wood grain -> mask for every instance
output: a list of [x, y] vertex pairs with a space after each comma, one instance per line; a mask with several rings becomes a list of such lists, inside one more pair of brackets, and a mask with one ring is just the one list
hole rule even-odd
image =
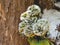
[[[29, 5], [33, 4], [34, 1], [32, 0], [0, 0], [0, 4], [3, 4], [1, 5], [3, 10], [3, 11], [5, 15], [4, 17], [3, 12], [1, 15], [5, 18], [7, 19], [5, 20], [2, 19], [4, 18], [0, 18], [0, 45], [29, 45], [25, 37], [21, 37], [18, 32], [18, 25], [20, 21], [19, 17], [20, 19], [20, 14], [26, 10]], [[0, 14], [2, 11], [1, 9]]]

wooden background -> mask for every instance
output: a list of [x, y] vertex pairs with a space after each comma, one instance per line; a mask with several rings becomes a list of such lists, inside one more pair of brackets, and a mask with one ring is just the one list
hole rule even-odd
[[[33, 4], [34, 0], [0, 0], [0, 45], [29, 45], [27, 41], [26, 42], [26, 38], [20, 36], [18, 32], [18, 25], [20, 21], [19, 18], [20, 18], [20, 14], [25, 11], [26, 11], [26, 10], [28, 6]], [[41, 0], [43, 3], [39, 2], [41, 3], [41, 7], [43, 7], [44, 8], [46, 4], [46, 7], [50, 8], [49, 7], [52, 3], [50, 2], [49, 4], [48, 1], [50, 0]], [[46, 3], [43, 2], [45, 1]], [[48, 6], [47, 5], [48, 3]]]
[[[33, 0], [0, 0], [0, 5], [1, 3], [0, 10], [0, 45], [29, 45], [25, 38], [21, 37], [18, 32], [18, 25], [20, 21], [19, 18], [20, 18], [20, 14], [25, 11], [28, 6], [32, 4], [33, 4]], [[2, 15], [1, 13], [2, 11]], [[2, 7], [2, 8], [1, 9], [1, 7]]]

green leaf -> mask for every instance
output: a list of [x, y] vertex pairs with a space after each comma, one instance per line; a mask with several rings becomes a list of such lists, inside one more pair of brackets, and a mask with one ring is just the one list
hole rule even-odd
[[50, 41], [46, 39], [38, 41], [33, 39], [34, 40], [28, 40], [30, 44], [31, 45], [50, 45]]
[[39, 40], [39, 45], [50, 45], [49, 41], [47, 40], [41, 40], [40, 42]]

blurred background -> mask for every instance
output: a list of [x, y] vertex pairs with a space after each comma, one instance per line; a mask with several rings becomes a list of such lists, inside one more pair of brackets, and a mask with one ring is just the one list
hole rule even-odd
[[[19, 35], [18, 29], [18, 25], [20, 21], [20, 14], [25, 11], [26, 11], [27, 7], [33, 4], [36, 4], [40, 6], [42, 11], [41, 10], [42, 14], [44, 9], [46, 9], [44, 8], [49, 9], [53, 8], [59, 10], [60, 9], [58, 5], [58, 8], [54, 8], [56, 7], [54, 4], [59, 2], [60, 1], [60, 0], [0, 0], [0, 45], [29, 45], [29, 44], [26, 39], [26, 38]], [[60, 4], [60, 3], [59, 3], [59, 4]]]

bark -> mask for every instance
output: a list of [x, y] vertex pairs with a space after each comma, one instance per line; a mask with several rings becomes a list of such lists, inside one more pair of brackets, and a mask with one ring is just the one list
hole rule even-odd
[[26, 39], [26, 38], [20, 36], [18, 32], [18, 25], [20, 21], [19, 17], [20, 19], [20, 14], [25, 11], [28, 6], [32, 4], [33, 4], [33, 0], [0, 0], [0, 5], [1, 3], [0, 10], [1, 8], [0, 13], [0, 45], [29, 45]]

